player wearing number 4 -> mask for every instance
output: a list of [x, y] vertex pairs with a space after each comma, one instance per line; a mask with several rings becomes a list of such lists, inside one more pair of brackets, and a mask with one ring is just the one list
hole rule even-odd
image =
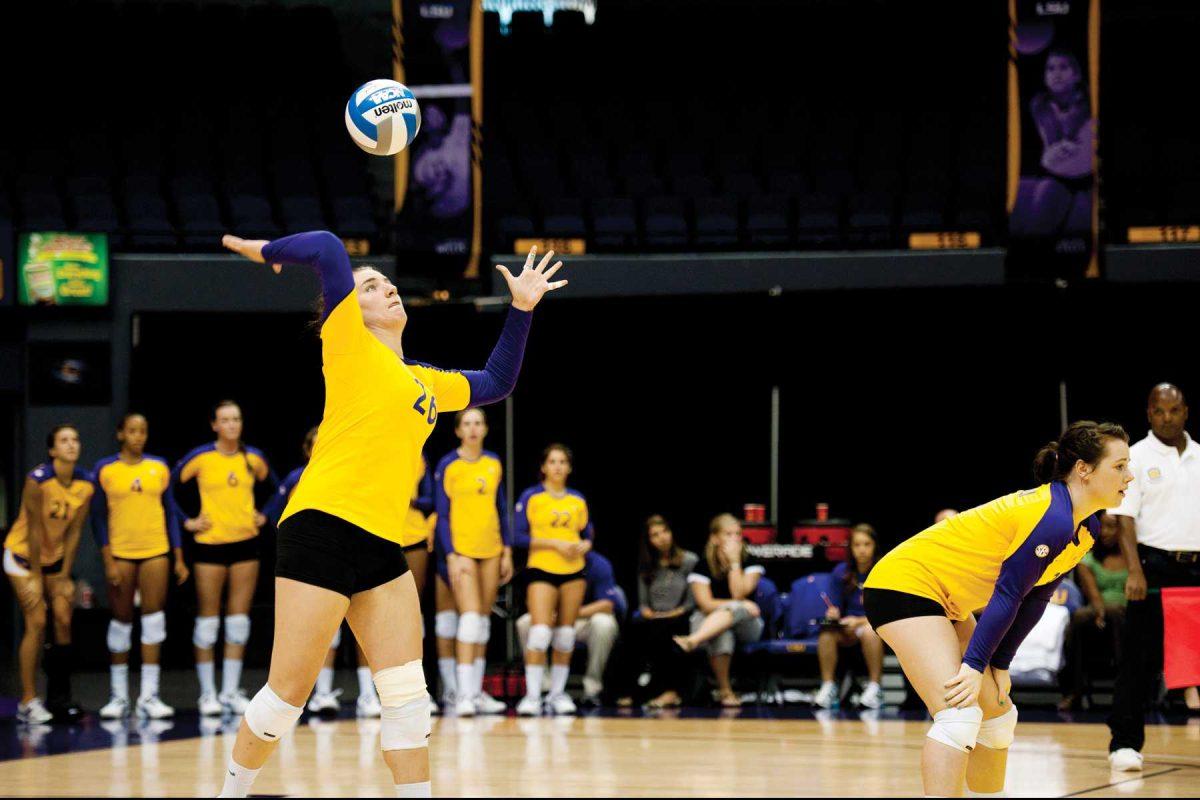
[[488, 430], [484, 410], [475, 408], [457, 413], [455, 431], [462, 444], [440, 460], [435, 473], [436, 533], [441, 551], [445, 556], [450, 587], [454, 597], [458, 615], [456, 650], [456, 715], [501, 714], [507, 706], [483, 692], [482, 684], [486, 663], [486, 650], [490, 637], [491, 610], [500, 586], [512, 579], [512, 541], [499, 456], [483, 449], [483, 442]]
[[[1128, 436], [1119, 425], [1078, 421], [1038, 453], [1034, 468], [1040, 487], [1011, 494], [945, 520], [900, 544], [876, 564], [865, 581], [864, 604], [869, 623], [890, 647], [933, 718], [922, 753], [923, 782], [926, 796], [961, 796], [964, 782], [972, 794], [996, 795], [1004, 791], [1007, 756], [1017, 724], [1017, 711], [1010, 701], [1009, 665], [1019, 646], [1038, 621], [1058, 585], [1090, 549], [1100, 528], [1099, 511], [1119, 505], [1130, 482]], [[977, 623], [971, 611], [986, 606]]]
[[421, 449], [434, 426], [438, 410], [453, 411], [498, 401], [511, 393], [518, 375], [534, 308], [545, 293], [566, 284], [549, 280], [562, 264], [548, 268], [549, 254], [534, 268], [534, 250], [517, 278], [501, 267], [513, 299], [501, 337], [482, 371], [446, 371], [405, 358], [402, 342], [407, 316], [395, 287], [381, 272], [366, 266], [353, 270], [341, 241], [329, 232], [309, 232], [269, 242], [225, 236], [224, 246], [279, 273], [282, 264], [306, 264], [318, 270], [322, 285], [321, 340], [327, 400], [312, 457], [283, 514], [278, 529], [274, 644], [267, 683], [250, 702], [238, 732], [220, 796], [244, 798], [279, 739], [295, 728], [337, 628], [345, 618], [367, 655], [381, 702], [381, 746], [399, 797], [431, 797], [428, 743], [431, 732], [430, 706], [422, 666], [422, 625], [417, 592], [403, 553], [401, 528], [408, 511]]

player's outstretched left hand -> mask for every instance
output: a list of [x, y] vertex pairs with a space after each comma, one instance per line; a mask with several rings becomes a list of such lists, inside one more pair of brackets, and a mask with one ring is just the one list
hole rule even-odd
[[546, 293], [567, 285], [568, 280], [549, 281], [563, 265], [561, 261], [556, 262], [547, 270], [547, 266], [554, 254], [553, 250], [548, 251], [536, 267], [533, 266], [538, 247], [534, 246], [530, 250], [521, 273], [515, 278], [503, 264], [495, 267], [506, 279], [512, 299], [512, 306], [524, 311], [531, 311]]
[[[266, 263], [262, 252], [263, 248], [268, 244], [268, 240], [246, 240], [239, 237], [227, 234], [222, 237], [222, 245], [228, 249], [256, 263]], [[276, 263], [271, 265], [274, 272], [280, 274], [282, 266]]]

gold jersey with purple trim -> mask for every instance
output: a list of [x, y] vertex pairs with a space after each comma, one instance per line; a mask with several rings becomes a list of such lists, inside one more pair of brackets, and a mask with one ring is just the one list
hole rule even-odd
[[200, 497], [200, 512], [208, 517], [212, 524], [208, 531], [194, 533], [195, 542], [203, 544], [228, 544], [248, 540], [258, 535], [259, 531], [255, 523], [256, 512], [254, 490], [256, 481], [268, 480], [271, 471], [262, 452], [249, 446], [230, 454], [219, 451], [213, 442], [192, 449], [173, 470], [173, 482], [180, 483], [195, 479]]
[[113, 557], [124, 559], [144, 559], [168, 553], [171, 546], [179, 546], [178, 521], [172, 512], [170, 470], [166, 460], [147, 454], [135, 465], [120, 460], [119, 453], [100, 460], [93, 468], [96, 484], [91, 521], [98, 546], [110, 545]]
[[[552, 495], [541, 483], [526, 490], [520, 497], [514, 509], [516, 530], [516, 544], [528, 547], [532, 537], [574, 543], [593, 538], [593, 531], [587, 502], [581, 493], [569, 488], [560, 496]], [[568, 559], [553, 549], [530, 550], [527, 567], [558, 575], [568, 575], [584, 570], [585, 557]]]
[[[88, 513], [88, 505], [94, 493], [93, 476], [76, 466], [69, 483], [64, 485], [56, 476], [52, 463], [46, 463], [38, 466], [27, 475], [39, 485], [41, 492], [41, 518], [42, 538], [40, 542], [40, 559], [42, 566], [49, 566], [63, 559], [65, 551], [65, 535], [70, 526], [79, 515]], [[29, 511], [23, 502], [17, 517], [4, 541], [4, 547], [15, 555], [27, 560], [29, 556], [28, 536], [29, 532]]]

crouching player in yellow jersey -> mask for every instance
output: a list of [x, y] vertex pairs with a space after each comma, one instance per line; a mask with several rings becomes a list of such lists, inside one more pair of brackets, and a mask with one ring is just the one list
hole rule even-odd
[[166, 636], [166, 617], [164, 611], [173, 551], [175, 579], [181, 585], [190, 575], [183, 558], [180, 529], [170, 489], [170, 468], [165, 459], [144, 453], [149, 424], [142, 414], [127, 413], [116, 430], [121, 452], [99, 460], [92, 470], [96, 481], [91, 518], [94, 537], [104, 559], [112, 615], [106, 636], [111, 659], [111, 700], [99, 712], [104, 719], [121, 719], [129, 713], [128, 675], [132, 636], [135, 592], [140, 594], [141, 618], [141, 677], [137, 715], [160, 720], [174, 715], [174, 709], [159, 699], [160, 651]]
[[483, 691], [487, 644], [490, 640], [491, 610], [501, 586], [511, 580], [513, 571], [511, 533], [505, 498], [502, 463], [497, 455], [482, 448], [488, 430], [483, 409], [474, 408], [457, 414], [455, 432], [462, 444], [439, 462], [434, 475], [437, 538], [447, 564], [447, 571], [458, 614], [456, 633], [456, 716], [505, 713], [506, 706]]
[[402, 339], [408, 317], [396, 289], [383, 273], [366, 266], [353, 271], [341, 241], [329, 232], [309, 232], [269, 242], [224, 237], [224, 246], [258, 263], [311, 265], [319, 272], [322, 285], [321, 339], [326, 401], [313, 455], [285, 510], [278, 529], [275, 632], [268, 682], [250, 702], [238, 732], [220, 796], [244, 798], [279, 739], [294, 729], [337, 627], [346, 618], [368, 657], [382, 705], [380, 742], [399, 797], [431, 797], [428, 743], [431, 732], [430, 706], [422, 666], [421, 616], [415, 584], [403, 555], [401, 529], [416, 481], [414, 471], [438, 413], [499, 401], [512, 391], [520, 368], [533, 310], [545, 293], [566, 283], [549, 281], [561, 264], [548, 268], [548, 257], [535, 267], [533, 251], [519, 277], [498, 266], [512, 293], [512, 305], [499, 340], [482, 371], [446, 371], [405, 358]]
[[[194, 535], [193, 557], [198, 610], [193, 634], [198, 682], [201, 688], [197, 707], [202, 715], [220, 715], [225, 710], [241, 714], [249, 700], [240, 686], [243, 657], [250, 633], [250, 612], [259, 572], [259, 530], [267, 518], [255, 508], [255, 482], [267, 482], [272, 492], [278, 483], [261, 451], [242, 443], [243, 419], [240, 407], [233, 400], [222, 400], [213, 407], [210, 422], [217, 439], [190, 451], [176, 466], [172, 476], [173, 485], [195, 479], [200, 497], [200, 512], [196, 517], [184, 520], [184, 527]], [[217, 696], [214, 672], [214, 652], [220, 628], [222, 598], [228, 585], [224, 622], [224, 658], [222, 666], [222, 691]]]
[[[49, 460], [31, 471], [25, 481], [19, 513], [4, 542], [4, 569], [23, 613], [25, 626], [18, 654], [22, 690], [18, 721], [41, 724], [53, 721], [75, 721], [83, 715], [70, 699], [70, 676], [72, 661], [70, 653], [72, 612], [75, 587], [70, 575], [94, 488], [92, 476], [76, 466], [81, 453], [80, 435], [73, 425], [58, 425], [46, 436]], [[36, 668], [45, 635], [47, 604], [53, 615], [53, 642], [46, 650], [44, 667], [47, 674], [47, 708], [36, 695]]]
[[[1019, 645], [1038, 621], [1057, 586], [1091, 547], [1099, 529], [1099, 511], [1119, 505], [1130, 480], [1128, 435], [1115, 423], [1076, 422], [1037, 454], [1034, 471], [1042, 486], [1005, 496], [941, 522], [902, 543], [877, 563], [865, 582], [864, 603], [869, 623], [892, 649], [934, 720], [922, 753], [922, 774], [926, 796], [962, 796], [965, 781], [971, 793], [996, 794], [1004, 790], [1007, 751], [1013, 740], [1018, 714], [1009, 697], [1008, 667]], [[986, 606], [977, 623], [971, 612]]]
[[572, 470], [573, 456], [569, 448], [561, 444], [551, 444], [543, 451], [541, 465], [543, 481], [523, 492], [515, 507], [516, 545], [529, 548], [527, 603], [531, 621], [525, 654], [526, 696], [518, 703], [517, 711], [520, 716], [536, 716], [542, 712], [541, 692], [548, 651], [552, 646], [550, 687], [545, 703], [549, 713], [567, 715], [576, 713], [575, 705], [565, 690], [575, 646], [575, 623], [586, 592], [585, 559], [591, 548], [594, 533], [587, 504], [582, 494], [567, 487], [567, 480]]

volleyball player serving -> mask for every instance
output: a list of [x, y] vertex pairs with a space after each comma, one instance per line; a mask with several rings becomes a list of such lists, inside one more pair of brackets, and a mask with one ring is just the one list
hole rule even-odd
[[[902, 543], [877, 563], [865, 582], [864, 602], [867, 618], [880, 637], [894, 650], [905, 672], [934, 719], [921, 755], [925, 796], [962, 796], [964, 782], [972, 793], [996, 794], [1004, 790], [1008, 749], [1013, 741], [1018, 715], [1009, 698], [1009, 664], [1022, 641], [1035, 626], [1058, 585], [1089, 550], [1100, 529], [1099, 511], [1118, 506], [1130, 481], [1128, 436], [1118, 424], [1078, 421], [1038, 453], [1034, 471], [1040, 487], [1007, 495], [941, 522]], [[986, 606], [977, 623], [971, 611]]]
[[243, 797], [279, 739], [293, 729], [316, 679], [334, 633], [345, 617], [366, 653], [382, 705], [381, 744], [399, 796], [428, 797], [431, 792], [428, 747], [432, 719], [422, 666], [421, 621], [418, 597], [399, 542], [422, 449], [439, 413], [498, 401], [510, 394], [518, 375], [534, 308], [544, 294], [567, 284], [565, 280], [551, 281], [562, 262], [549, 266], [551, 251], [534, 267], [535, 247], [518, 277], [499, 265], [513, 299], [500, 339], [482, 371], [445, 371], [404, 358], [402, 342], [407, 316], [396, 289], [382, 273], [366, 266], [353, 270], [341, 241], [329, 232], [307, 232], [268, 242], [224, 236], [224, 246], [255, 262], [270, 263], [277, 273], [283, 264], [306, 264], [318, 270], [322, 284], [321, 332], [326, 403], [311, 460], [285, 509], [278, 529], [275, 636], [267, 684], [251, 699], [240, 726], [221, 797]]

